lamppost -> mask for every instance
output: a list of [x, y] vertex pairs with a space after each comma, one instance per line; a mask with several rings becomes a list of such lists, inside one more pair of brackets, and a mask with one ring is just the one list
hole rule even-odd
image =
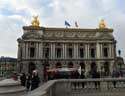
[[[120, 74], [121, 75], [122, 74], [121, 71], [122, 71], [122, 67], [121, 58], [119, 63], [118, 61], [119, 68]], [[118, 50], [119, 57], [121, 57], [121, 50]]]
[[43, 64], [44, 68], [43, 71], [44, 69], [43, 73], [44, 71], [44, 81], [48, 80], [47, 79], [47, 69], [49, 57], [47, 49], [45, 51], [45, 60]]
[[118, 50], [119, 58], [121, 55], [121, 50]]
[[4, 58], [5, 62], [5, 67], [4, 76], [6, 76], [6, 58]]

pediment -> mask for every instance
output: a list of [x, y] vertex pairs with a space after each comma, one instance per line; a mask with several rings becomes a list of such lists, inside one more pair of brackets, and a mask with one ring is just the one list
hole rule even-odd
[[43, 36], [38, 33], [34, 32], [31, 32], [23, 34], [22, 38], [25, 39], [38, 39], [43, 38], [41, 37]]

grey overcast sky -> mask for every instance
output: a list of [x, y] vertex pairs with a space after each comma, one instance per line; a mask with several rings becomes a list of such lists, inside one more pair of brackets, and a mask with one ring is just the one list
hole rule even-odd
[[124, 45], [125, 37], [125, 5], [125, 0], [0, 0], [0, 56], [4, 56], [17, 57], [17, 38], [21, 37], [23, 33], [22, 26], [29, 25], [30, 25], [31, 21], [33, 15], [39, 15], [40, 23], [41, 21], [41, 26], [54, 27], [65, 27], [64, 25], [64, 21], [67, 20], [74, 28], [74, 22], [77, 21], [80, 28], [96, 28], [98, 27], [98, 23], [100, 19], [105, 19], [106, 25], [109, 28], [113, 28], [114, 30], [114, 35], [117, 41], [117, 50], [120, 49], [122, 53], [122, 57], [123, 55], [125, 58], [125, 43]]

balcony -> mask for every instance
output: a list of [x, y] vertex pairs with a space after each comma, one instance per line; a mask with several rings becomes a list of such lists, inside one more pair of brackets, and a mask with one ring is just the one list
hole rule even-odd
[[37, 89], [28, 93], [26, 96], [124, 96], [125, 94], [125, 78], [104, 78], [100, 79], [68, 79], [52, 80], [45, 83]]

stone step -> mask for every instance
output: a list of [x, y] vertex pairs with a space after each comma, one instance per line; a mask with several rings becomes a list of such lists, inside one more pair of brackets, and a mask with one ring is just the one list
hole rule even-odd
[[8, 91], [20, 89], [25, 88], [22, 86], [15, 85], [17, 86], [3, 86], [1, 87], [0, 85], [0, 93], [4, 91]]
[[0, 81], [0, 96], [21, 96], [25, 94], [26, 94], [26, 88], [22, 86], [21, 86], [19, 81], [15, 81], [11, 79], [8, 79]]
[[14, 93], [23, 92], [25, 91], [26, 93], [26, 88], [22, 87], [23, 88], [13, 90], [11, 89], [12, 90], [8, 89], [10, 90], [5, 90], [0, 92], [0, 95], [1, 96], [1, 94], [10, 94]]

